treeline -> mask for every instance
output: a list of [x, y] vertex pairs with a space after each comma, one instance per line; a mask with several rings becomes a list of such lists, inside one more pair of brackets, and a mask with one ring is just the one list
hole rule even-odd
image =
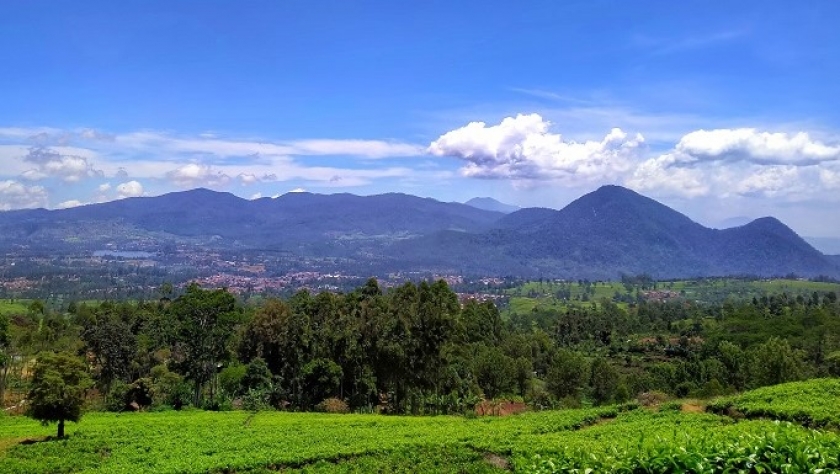
[[481, 399], [504, 398], [522, 400], [541, 408], [619, 402], [653, 391], [676, 396], [709, 396], [814, 376], [840, 375], [840, 304], [835, 293], [814, 293], [808, 297], [780, 295], [718, 305], [702, 305], [685, 301], [619, 306], [605, 299], [567, 310], [540, 310], [503, 319], [494, 303], [469, 301], [462, 305], [444, 281], [408, 283], [384, 292], [374, 279], [346, 294], [299, 292], [286, 300], [272, 299], [244, 306], [225, 290], [207, 290], [192, 284], [179, 296], [165, 295], [154, 301], [69, 305], [66, 312], [52, 312], [36, 301], [26, 313], [0, 319], [0, 392], [7, 387], [17, 394], [27, 393], [27, 365], [42, 351], [66, 351], [85, 361], [105, 409], [119, 410], [191, 405], [211, 409], [274, 407], [293, 410], [376, 411], [391, 413], [454, 413], [469, 410]]

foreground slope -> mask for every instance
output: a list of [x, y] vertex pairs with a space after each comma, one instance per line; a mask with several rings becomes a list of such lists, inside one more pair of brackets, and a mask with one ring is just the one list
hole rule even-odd
[[147, 472], [165, 473], [244, 472], [504, 472], [505, 468], [520, 473], [607, 472], [691, 472], [695, 473], [760, 472], [836, 472], [840, 467], [840, 437], [833, 431], [810, 430], [795, 423], [777, 422], [776, 414], [791, 420], [786, 406], [796, 405], [796, 393], [826, 393], [820, 403], [810, 396], [797, 406], [799, 413], [838, 417], [837, 381], [824, 379], [768, 387], [736, 397], [732, 403], [763, 409], [760, 420], [738, 421], [719, 415], [679, 411], [679, 404], [664, 405], [657, 411], [632, 406], [537, 412], [509, 417], [467, 418], [451, 416], [420, 417], [269, 412], [208, 412], [198, 411], [112, 414], [89, 413], [77, 424], [68, 426], [68, 439], [57, 441], [45, 437], [53, 430], [25, 417], [0, 417], [0, 473], [27, 473], [84, 472], [88, 473]]

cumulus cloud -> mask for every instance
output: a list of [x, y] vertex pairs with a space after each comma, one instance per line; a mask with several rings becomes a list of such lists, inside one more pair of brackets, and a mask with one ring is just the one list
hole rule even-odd
[[237, 176], [237, 177], [243, 185], [247, 185], [254, 184], [261, 180], [255, 175], [251, 173], [243, 173]]
[[109, 183], [105, 183], [98, 186], [97, 189], [100, 192], [106, 192], [110, 190], [111, 188], [111, 184]]
[[489, 126], [483, 122], [472, 122], [465, 126], [442, 135], [427, 148], [432, 155], [456, 157], [467, 162], [461, 170], [462, 176], [492, 179], [533, 180], [557, 180], [573, 182], [610, 180], [622, 175], [630, 170], [644, 148], [644, 138], [638, 134], [632, 137], [616, 127], [600, 141], [577, 142], [565, 140], [561, 135], [549, 131], [550, 123], [537, 114], [506, 117], [500, 124]]
[[819, 175], [819, 179], [822, 185], [830, 189], [840, 189], [840, 170], [835, 170], [824, 168], [820, 170]]
[[116, 188], [119, 198], [137, 197], [142, 196], [144, 190], [142, 185], [137, 181], [134, 180], [117, 185]]
[[262, 174], [264, 175], [259, 176], [253, 173], [241, 173], [236, 177], [242, 186], [246, 186], [257, 183], [266, 182], [277, 181], [277, 175], [272, 173]]
[[697, 161], [741, 161], [766, 165], [785, 165], [810, 166], [826, 161], [840, 160], [840, 146], [830, 146], [811, 138], [808, 133], [801, 132], [794, 134], [762, 132], [752, 128], [698, 130], [685, 135], [676, 146], [675, 150], [680, 159], [688, 162]]
[[684, 135], [670, 152], [642, 162], [625, 181], [627, 185], [641, 191], [647, 190], [686, 197], [709, 195], [724, 197], [734, 195], [771, 197], [815, 195], [831, 187], [834, 180], [830, 166], [840, 163], [840, 146], [834, 146], [812, 139], [809, 134], [802, 132], [793, 134], [761, 131], [753, 128], [699, 130]]
[[36, 167], [22, 172], [22, 177], [29, 180], [40, 180], [50, 176], [59, 178], [67, 182], [75, 182], [90, 177], [103, 176], [102, 171], [95, 169], [87, 157], [74, 155], [64, 154], [52, 149], [43, 147], [32, 147], [22, 160]]
[[304, 188], [298, 187], [299, 188], [295, 188], [289, 191], [291, 193], [303, 193], [307, 191]]
[[0, 210], [7, 210], [27, 208], [46, 207], [48, 198], [48, 194], [44, 187], [40, 186], [28, 186], [14, 180], [0, 181]]
[[781, 166], [777, 165], [755, 169], [741, 180], [735, 184], [735, 189], [736, 193], [742, 195], [759, 195], [769, 197], [774, 197], [780, 195], [795, 193], [801, 190], [800, 175], [799, 167], [791, 166]]
[[704, 173], [698, 169], [671, 167], [675, 160], [674, 154], [666, 154], [655, 159], [651, 159], [641, 163], [625, 181], [626, 185], [638, 191], [656, 190], [663, 194], [687, 197], [696, 197], [708, 194], [710, 189]]
[[214, 187], [227, 184], [230, 180], [230, 176], [220, 171], [214, 169], [212, 166], [198, 163], [191, 163], [180, 167], [167, 173], [167, 178], [177, 185], [183, 187], [190, 187], [201, 186]]

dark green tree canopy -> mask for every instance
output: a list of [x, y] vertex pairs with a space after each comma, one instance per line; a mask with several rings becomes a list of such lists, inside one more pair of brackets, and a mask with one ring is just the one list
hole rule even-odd
[[174, 300], [168, 310], [175, 323], [176, 342], [173, 352], [174, 368], [183, 375], [194, 382], [195, 390], [194, 397], [197, 404], [201, 386], [215, 374], [219, 364], [228, 359], [230, 352], [228, 345], [232, 339], [239, 316], [236, 310], [234, 296], [224, 289], [212, 290], [204, 290], [196, 284], [191, 284], [183, 295]]
[[45, 425], [54, 422], [58, 422], [58, 428], [57, 437], [64, 437], [64, 421], [78, 422], [82, 415], [82, 409], [86, 390], [92, 386], [92, 382], [82, 361], [72, 355], [64, 353], [41, 353], [38, 357], [33, 372], [30, 391], [28, 397], [29, 401], [28, 416], [40, 421]]

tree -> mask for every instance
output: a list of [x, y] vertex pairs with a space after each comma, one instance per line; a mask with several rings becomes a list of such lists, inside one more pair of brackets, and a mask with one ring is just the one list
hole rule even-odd
[[475, 377], [486, 398], [492, 399], [504, 394], [512, 392], [517, 381], [516, 374], [516, 362], [497, 348], [484, 346], [483, 345], [478, 348], [477, 354], [474, 360], [475, 368]]
[[82, 415], [81, 409], [84, 401], [86, 390], [92, 386], [92, 381], [87, 373], [85, 365], [78, 359], [67, 353], [41, 353], [38, 357], [33, 370], [27, 415], [42, 422], [45, 426], [52, 422], [58, 422], [57, 437], [64, 438], [64, 431], [65, 421], [78, 422]]
[[791, 348], [787, 340], [772, 337], [764, 343], [750, 349], [747, 355], [749, 367], [749, 386], [754, 388], [798, 380], [805, 378], [806, 368], [803, 361], [804, 355], [801, 351]]
[[9, 333], [9, 323], [8, 318], [4, 315], [0, 313], [0, 408], [2, 408], [3, 404], [6, 382], [6, 377], [8, 372], [8, 368], [11, 363], [11, 357], [9, 353], [10, 338]]
[[113, 381], [130, 382], [132, 372], [132, 363], [136, 357], [137, 347], [136, 337], [131, 330], [130, 326], [121, 320], [118, 315], [106, 311], [87, 323], [82, 332], [82, 337], [85, 342], [87, 350], [94, 355], [96, 362], [96, 376], [100, 385], [107, 392]]
[[581, 390], [586, 382], [587, 370], [587, 366], [586, 362], [582, 356], [569, 350], [561, 349], [556, 352], [548, 369], [546, 377], [546, 382], [547, 388], [552, 395], [559, 399], [568, 397], [578, 399]]
[[606, 358], [598, 357], [592, 362], [591, 369], [591, 374], [592, 398], [596, 405], [601, 405], [609, 403], [615, 398], [620, 381], [618, 372], [609, 362]]
[[197, 406], [202, 386], [214, 376], [220, 363], [227, 359], [229, 355], [228, 345], [232, 338], [237, 320], [235, 309], [235, 298], [225, 290], [204, 290], [194, 283], [187, 288], [186, 292], [171, 304], [170, 309], [176, 325], [176, 346], [173, 350], [176, 370], [192, 381], [194, 385], [193, 401]]

